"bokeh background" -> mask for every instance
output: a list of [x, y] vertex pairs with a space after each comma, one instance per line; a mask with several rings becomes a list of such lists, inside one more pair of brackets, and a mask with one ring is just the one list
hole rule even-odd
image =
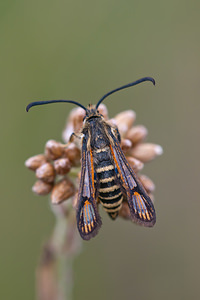
[[118, 93], [105, 100], [111, 117], [122, 110], [133, 109], [137, 112], [137, 124], [144, 124], [149, 130], [148, 141], [160, 144], [164, 147], [164, 155], [145, 167], [144, 173], [150, 176], [156, 184], [156, 196], [157, 223], [154, 229], [140, 228], [124, 220], [111, 221], [102, 210], [103, 225], [99, 235], [89, 242], [84, 242], [83, 249], [74, 266], [74, 299], [150, 299], [198, 299], [199, 295], [200, 242], [199, 153], [200, 141], [199, 137], [200, 85], [200, 4], [199, 0], [137, 1], [108, 0], [90, 1], [2, 0], [0, 6], [0, 57], [1, 63], [0, 74], [1, 96], [0, 122], [1, 138], [0, 155], [1, 159], [0, 182], [0, 299], [17, 299], [26, 300], [35, 298], [35, 270], [40, 254], [41, 246], [51, 233], [54, 225], [54, 217], [49, 208], [48, 197], [37, 197], [31, 191], [35, 175], [24, 167], [24, 161], [32, 155], [43, 152], [45, 142], [49, 139], [61, 140], [61, 134], [66, 118], [72, 106], [54, 105], [33, 109], [28, 115], [25, 111], [25, 107], [30, 101], [53, 99], [75, 99], [85, 105], [96, 102], [105, 92], [144, 76], [153, 76], [157, 83], [155, 89], [149, 82]]

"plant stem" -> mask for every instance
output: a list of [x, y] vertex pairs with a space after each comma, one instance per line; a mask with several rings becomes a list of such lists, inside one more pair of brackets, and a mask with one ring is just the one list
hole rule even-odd
[[57, 206], [52, 206], [52, 209], [56, 217], [56, 222], [54, 230], [52, 236], [43, 248], [42, 253], [41, 259], [39, 265], [37, 269], [37, 300], [72, 300], [73, 278], [73, 264], [75, 257], [79, 254], [81, 247], [81, 241], [76, 228], [76, 224], [75, 211], [72, 207], [71, 202], [69, 200]]

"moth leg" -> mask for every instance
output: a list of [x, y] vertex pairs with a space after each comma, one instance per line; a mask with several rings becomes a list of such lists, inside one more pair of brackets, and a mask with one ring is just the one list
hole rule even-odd
[[69, 146], [72, 142], [73, 143], [79, 148], [81, 148], [81, 143], [84, 136], [85, 135], [81, 133], [77, 134], [76, 133], [72, 133], [69, 139], [69, 142], [65, 145], [63, 146], [65, 147]]
[[61, 147], [66, 148], [72, 143], [76, 144], [76, 147], [77, 145], [80, 149], [80, 140], [82, 140], [84, 136], [85, 135], [81, 134], [72, 133], [70, 137], [68, 142], [65, 144], [61, 145]]
[[84, 135], [82, 134], [80, 134], [72, 133], [69, 139], [69, 142], [73, 142], [77, 139], [82, 139]]

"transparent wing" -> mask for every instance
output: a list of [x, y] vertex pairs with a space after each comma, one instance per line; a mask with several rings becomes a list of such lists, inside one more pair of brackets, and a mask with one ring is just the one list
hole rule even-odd
[[96, 199], [95, 196], [95, 184], [94, 177], [95, 177], [93, 164], [93, 160], [92, 151], [87, 150], [86, 140], [83, 140], [82, 153], [81, 179], [79, 188], [78, 199], [77, 221], [77, 225], [79, 232], [81, 236], [84, 240], [88, 240], [96, 235], [102, 223], [100, 216], [98, 212]]
[[110, 146], [114, 161], [116, 169], [120, 175], [120, 181], [124, 191], [125, 191], [131, 214], [131, 217], [133, 221], [139, 224], [147, 227], [151, 227], [155, 224], [156, 220], [156, 216], [154, 207], [152, 202], [150, 198], [145, 190], [134, 172], [127, 161], [122, 151], [118, 141], [111, 131], [110, 134], [112, 138]]

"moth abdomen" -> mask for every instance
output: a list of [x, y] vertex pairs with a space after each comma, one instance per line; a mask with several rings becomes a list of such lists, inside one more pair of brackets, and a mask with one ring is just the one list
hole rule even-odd
[[104, 147], [103, 149], [98, 149], [94, 155], [96, 159], [97, 164], [95, 170], [96, 168], [96, 172], [99, 183], [99, 199], [106, 212], [107, 212], [112, 219], [114, 219], [118, 216], [118, 212], [122, 205], [123, 197], [120, 186], [119, 185], [116, 176], [116, 171], [110, 157], [111, 157], [110, 149], [106, 148], [106, 151]]

